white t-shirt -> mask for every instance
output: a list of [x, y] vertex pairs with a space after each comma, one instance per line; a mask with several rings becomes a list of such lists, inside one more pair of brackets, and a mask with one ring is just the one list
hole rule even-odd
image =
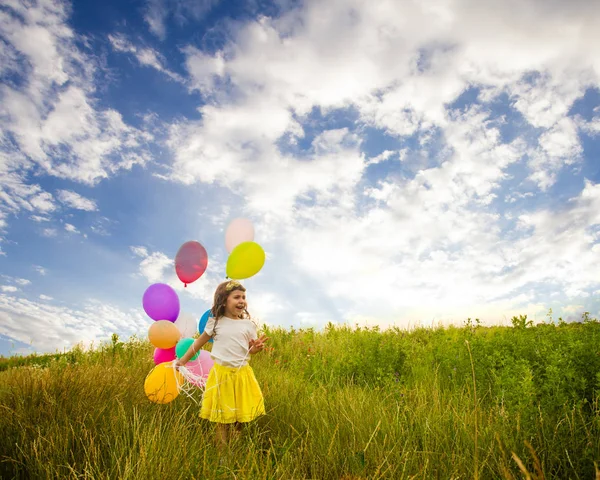
[[247, 364], [250, 357], [248, 351], [250, 347], [249, 341], [257, 338], [257, 328], [255, 323], [249, 319], [234, 319], [222, 316], [215, 323], [215, 318], [210, 317], [204, 330], [214, 341], [211, 353], [213, 360], [220, 365], [235, 368], [241, 367]]

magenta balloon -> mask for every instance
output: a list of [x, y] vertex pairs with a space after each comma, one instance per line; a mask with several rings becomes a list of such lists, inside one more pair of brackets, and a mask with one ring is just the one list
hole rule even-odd
[[178, 277], [186, 286], [199, 278], [206, 270], [208, 263], [207, 253], [204, 247], [197, 241], [188, 241], [181, 246], [176, 255], [175, 262], [175, 269]]
[[210, 371], [214, 364], [209, 352], [205, 350], [201, 350], [200, 354], [196, 360], [189, 361], [185, 366], [190, 372], [197, 376], [202, 377], [197, 381], [192, 381], [190, 382], [199, 387], [204, 387]]
[[157, 365], [164, 362], [168, 362], [173, 360], [176, 358], [175, 347], [167, 349], [156, 348], [154, 352], [154, 363]]
[[166, 284], [160, 283], [156, 283], [147, 288], [143, 296], [143, 307], [148, 316], [154, 320], [168, 320], [174, 322], [179, 315], [180, 309], [180, 304], [178, 296], [173, 288]]

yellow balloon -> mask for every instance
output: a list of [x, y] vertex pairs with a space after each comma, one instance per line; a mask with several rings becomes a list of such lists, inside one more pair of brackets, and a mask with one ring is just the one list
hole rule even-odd
[[248, 241], [238, 244], [232, 251], [227, 260], [226, 273], [229, 278], [238, 280], [251, 277], [261, 270], [265, 262], [265, 253], [261, 246], [255, 242]]
[[155, 347], [163, 349], [173, 348], [181, 338], [181, 333], [177, 327], [176, 327], [172, 321], [165, 320], [154, 321], [150, 327], [148, 333], [149, 340]]
[[144, 384], [144, 390], [146, 395], [150, 401], [161, 404], [165, 404], [170, 402], [176, 398], [179, 394], [178, 384], [183, 384], [184, 378], [180, 373], [175, 371], [171, 362], [164, 362], [153, 368], [146, 378]]

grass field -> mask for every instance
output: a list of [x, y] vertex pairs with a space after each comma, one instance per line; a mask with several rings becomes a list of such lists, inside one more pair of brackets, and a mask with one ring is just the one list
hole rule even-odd
[[531, 325], [525, 317], [512, 318], [513, 327], [482, 327], [470, 320], [462, 327], [381, 331], [373, 329], [328, 326], [324, 331], [268, 329], [271, 347], [251, 360], [265, 397], [267, 415], [252, 423], [231, 446], [230, 454], [220, 461], [214, 442], [214, 427], [198, 418], [200, 391], [192, 398], [181, 395], [167, 406], [150, 403], [144, 395], [143, 381], [153, 366], [151, 344], [134, 339], [122, 344], [115, 335], [112, 342], [87, 352], [76, 348], [64, 354], [0, 360], [0, 477], [5, 478], [174, 479], [203, 478], [269, 479], [334, 479], [385, 478], [454, 479], [465, 478], [600, 479], [600, 323], [584, 314], [583, 322]]

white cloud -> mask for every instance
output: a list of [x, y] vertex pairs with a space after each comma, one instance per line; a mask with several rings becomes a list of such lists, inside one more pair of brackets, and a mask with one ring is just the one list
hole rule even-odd
[[581, 155], [583, 151], [579, 141], [577, 128], [574, 121], [569, 118], [563, 118], [540, 136], [539, 141], [539, 148], [535, 151], [530, 153], [530, 158], [529, 165], [532, 172], [529, 178], [538, 184], [541, 189], [545, 190], [554, 184], [559, 173], [564, 166], [574, 164], [581, 160]]
[[[533, 125], [554, 129], [539, 140], [545, 157], [530, 164], [544, 189], [552, 183], [558, 170], [570, 160], [558, 151], [576, 156], [579, 148], [577, 136], [562, 119], [576, 98], [582, 96], [586, 86], [597, 84], [600, 67], [593, 55], [588, 54], [590, 41], [598, 42], [598, 34], [587, 21], [582, 24], [583, 14], [563, 10], [559, 20], [554, 11], [532, 1], [521, 7], [527, 18], [536, 18], [534, 26], [512, 20], [515, 7], [460, 1], [451, 5], [420, 6], [407, 2], [379, 2], [375, 5], [359, 2], [309, 2], [277, 19], [263, 18], [245, 25], [234, 34], [233, 41], [212, 57], [191, 47], [185, 50], [192, 83], [204, 93], [216, 95], [220, 107], [202, 106], [204, 124], [187, 129], [179, 125], [172, 130], [172, 145], [183, 139], [183, 145], [175, 149], [177, 178], [188, 183], [197, 179], [205, 182], [219, 181], [214, 171], [217, 156], [229, 166], [247, 161], [248, 155], [265, 151], [264, 142], [297, 128], [290, 111], [301, 117], [317, 106], [326, 111], [352, 105], [360, 111], [362, 121], [401, 136], [448, 124], [446, 107], [471, 85], [482, 86], [489, 100], [506, 90], [515, 105]], [[260, 118], [244, 133], [237, 130], [233, 119]], [[234, 87], [228, 99], [218, 90], [224, 82]], [[184, 159], [201, 149], [206, 151], [193, 162]], [[598, 17], [598, 12], [582, 5], [587, 15]], [[529, 81], [527, 75], [536, 70], [543, 74]], [[494, 36], [481, 26], [494, 25]], [[552, 33], [559, 26], [565, 36], [557, 36]]]
[[531, 281], [542, 281], [548, 279], [565, 285], [567, 294], [576, 295], [580, 291], [598, 283], [597, 272], [600, 267], [600, 258], [597, 251], [592, 248], [595, 240], [586, 234], [588, 228], [600, 224], [600, 184], [587, 183], [578, 196], [571, 199], [569, 206], [561, 211], [541, 210], [529, 216], [528, 223], [533, 229], [531, 235], [515, 242], [513, 249], [518, 261], [516, 271], [511, 275], [520, 275]]
[[95, 300], [87, 300], [82, 309], [74, 309], [45, 303], [50, 297], [41, 298], [42, 302], [31, 301], [20, 297], [0, 294], [0, 333], [30, 345], [37, 352], [52, 352], [71, 347], [80, 342], [87, 346], [94, 342], [107, 341], [113, 332], [123, 336], [135, 334], [142, 338], [146, 335], [149, 322], [140, 309], [122, 310], [115, 306]]
[[556, 78], [547, 73], [540, 75], [529, 81], [522, 79], [511, 87], [511, 92], [515, 100], [513, 106], [520, 111], [531, 125], [537, 128], [550, 128], [566, 116], [573, 102], [585, 92], [585, 83], [593, 83], [593, 79], [587, 78], [582, 78], [577, 75], [569, 75], [565, 71]]
[[47, 275], [48, 272], [47, 269], [41, 266], [37, 265], [35, 265], [34, 268], [39, 274], [43, 276]]
[[[600, 63], [589, 47], [600, 43], [593, 21], [600, 21], [600, 12], [583, 2], [576, 9], [536, 2], [497, 4], [465, 0], [447, 4], [417, 4], [410, 2], [333, 1], [307, 2], [278, 18], [263, 18], [241, 25], [222, 50], [210, 55], [191, 47], [184, 49], [191, 85], [212, 101], [199, 107], [203, 120], [172, 124], [168, 144], [174, 155], [172, 179], [188, 184], [196, 182], [215, 183], [236, 193], [265, 229], [277, 230], [270, 240], [280, 241], [299, 271], [316, 280], [346, 318], [367, 314], [401, 320], [419, 314], [448, 319], [473, 314], [470, 307], [489, 316], [525, 308], [535, 313], [541, 307], [535, 296], [523, 301], [520, 290], [538, 282], [556, 282], [568, 295], [590, 288], [598, 260], [590, 245], [577, 237], [598, 220], [583, 198], [595, 188], [590, 184], [565, 210], [587, 220], [568, 229], [560, 249], [542, 233], [552, 213], [542, 209], [534, 212], [527, 230], [505, 226], [507, 221], [519, 217], [521, 210], [502, 212], [493, 204], [508, 184], [507, 205], [551, 187], [568, 166], [578, 163], [582, 152], [576, 122], [567, 116], [574, 102], [591, 86], [600, 85]], [[361, 151], [363, 127], [374, 127], [402, 140], [414, 134], [419, 144], [402, 151], [402, 171], [371, 182], [367, 165], [391, 158], [389, 151], [368, 160]], [[316, 126], [310, 113], [318, 111], [322, 118], [351, 109], [357, 113], [356, 131], [337, 129], [319, 132], [305, 149], [292, 148]], [[478, 104], [449, 108], [469, 88], [479, 89]], [[535, 186], [515, 178], [509, 169], [516, 164], [527, 166]], [[500, 117], [492, 106], [504, 95], [510, 100], [511, 113]], [[577, 257], [586, 259], [584, 273], [572, 270]], [[518, 131], [507, 143], [503, 130], [507, 124]], [[557, 256], [567, 258], [554, 268], [546, 268]], [[517, 128], [520, 113], [527, 128]]]
[[130, 249], [135, 255], [142, 258], [140, 265], [140, 274], [146, 278], [151, 283], [155, 283], [162, 282], [166, 274], [165, 270], [169, 267], [173, 267], [174, 272], [174, 261], [161, 252], [157, 252], [149, 253], [147, 248], [142, 246], [131, 246]]
[[[385, 206], [370, 209], [361, 217], [351, 208], [333, 210], [325, 205], [305, 208], [301, 215], [307, 221], [290, 228], [286, 242], [294, 255], [292, 259], [298, 268], [302, 268], [321, 280], [324, 290], [332, 297], [346, 303], [342, 310], [355, 310], [351, 305], [363, 305], [359, 310], [380, 316], [390, 310], [398, 315], [413, 305], [427, 305], [433, 297], [442, 306], [439, 315], [448, 315], [497, 296], [500, 291], [496, 283], [473, 285], [474, 279], [500, 273], [507, 261], [496, 247], [499, 237], [496, 215], [483, 209], [488, 203], [488, 198], [504, 179], [503, 169], [520, 158], [521, 146], [501, 144], [497, 130], [485, 124], [487, 115], [475, 110], [450, 119], [446, 132], [448, 144], [454, 149], [441, 166], [420, 171], [412, 180], [381, 183], [380, 187], [367, 190], [364, 194], [380, 199]], [[478, 163], [483, 157], [485, 167]]]
[[192, 19], [199, 20], [207, 14], [213, 7], [219, 3], [219, 0], [147, 0], [143, 17], [149, 28], [152, 33], [162, 40], [166, 39], [166, 22], [171, 16], [180, 25]]
[[80, 233], [78, 229], [73, 225], [68, 223], [65, 223], [64, 226], [65, 230], [70, 233]]
[[[586, 47], [591, 40], [598, 41], [598, 35], [589, 22], [582, 23], [584, 12], [573, 13], [562, 9], [559, 19], [553, 10], [530, 1], [519, 9], [536, 19], [534, 25], [506, 20], [513, 18], [516, 6], [460, 1], [447, 6], [416, 5], [409, 2], [379, 2], [375, 5], [359, 1], [308, 2], [278, 19], [262, 18], [245, 26], [224, 50], [228, 61], [223, 70], [233, 83], [248, 92], [259, 86], [263, 96], [277, 95], [297, 111], [304, 112], [313, 104], [331, 109], [352, 101], [372, 112], [372, 92], [385, 91], [379, 103], [393, 115], [415, 115], [414, 119], [443, 120], [443, 104], [457, 97], [470, 82], [498, 87], [507, 85], [522, 86], [522, 74], [534, 71], [550, 71], [543, 78], [546, 86], [573, 91], [568, 82], [580, 88], [577, 76], [561, 77], [559, 86], [553, 83], [554, 75], [564, 74], [563, 66], [580, 67], [579, 72], [598, 65]], [[490, 35], [481, 25], [494, 26], [494, 36]], [[597, 18], [598, 12], [587, 6], [587, 14]], [[531, 91], [523, 92], [516, 90], [515, 101]], [[559, 26], [565, 35], [557, 37], [554, 32]]]
[[41, 294], [39, 296], [40, 299], [45, 301], [49, 301], [53, 300], [53, 297], [47, 295]]
[[160, 282], [163, 278], [165, 269], [174, 266], [173, 260], [171, 259], [161, 252], [154, 252], [145, 257], [140, 264], [140, 272], [149, 282], [153, 283]]
[[47, 228], [42, 230], [42, 235], [46, 237], [53, 237], [57, 236], [58, 231], [54, 228]]
[[94, 97], [97, 60], [79, 48], [79, 39], [68, 23], [69, 8], [65, 2], [40, 0], [25, 4], [18, 2], [7, 2], [0, 15], [1, 56], [9, 61], [7, 68], [13, 72], [15, 79], [0, 86], [0, 170], [3, 180], [0, 190], [0, 228], [6, 228], [8, 215], [24, 210], [35, 213], [34, 221], [41, 219], [56, 209], [53, 196], [38, 185], [30, 184], [31, 173], [46, 174], [92, 185], [122, 169], [129, 169], [135, 164], [144, 164], [150, 159], [145, 145], [153, 137], [125, 124], [120, 114], [116, 110], [98, 108]]
[[119, 222], [110, 219], [106, 217], [99, 217], [93, 223], [90, 228], [92, 232], [98, 235], [105, 236], [110, 236], [110, 229]]
[[25, 278], [13, 277], [9, 275], [2, 274], [0, 277], [4, 279], [6, 281], [11, 284], [15, 284], [22, 287], [22, 286], [26, 286], [31, 284], [31, 281]]
[[53, 198], [51, 194], [47, 192], [42, 192], [31, 199], [31, 205], [35, 208], [43, 212], [49, 212], [54, 211], [56, 207], [53, 201]]
[[[386, 161], [397, 153], [397, 152], [389, 150], [385, 150], [385, 151], [375, 157], [369, 158], [368, 163], [369, 165], [376, 164]], [[400, 152], [401, 155], [404, 152]]]
[[[264, 122], [251, 122], [251, 111], [246, 111], [240, 116], [226, 109], [222, 111], [213, 108], [209, 114], [211, 122], [205, 126], [187, 126], [184, 131], [175, 125], [170, 143], [177, 151], [172, 177], [186, 183], [197, 180], [210, 183], [216, 181], [246, 196], [250, 208], [262, 214], [268, 212], [281, 218], [289, 214], [298, 198], [310, 194], [316, 194], [322, 202], [339, 195], [346, 203], [354, 201], [345, 192], [359, 181], [364, 167], [364, 159], [359, 150], [359, 139], [345, 129], [332, 130], [323, 132], [312, 141], [310, 161], [298, 161], [292, 157], [281, 155], [272, 142], [285, 132], [281, 127], [289, 114], [280, 110], [281, 122], [278, 116], [269, 119], [270, 141], [260, 133], [265, 127]], [[233, 142], [238, 146], [233, 150], [227, 149]]]
[[144, 19], [148, 25], [151, 32], [162, 40], [166, 37], [166, 31], [165, 22], [167, 15], [165, 0], [148, 0], [145, 13], [144, 14]]
[[47, 222], [51, 220], [49, 217], [46, 217], [38, 215], [33, 215], [29, 217], [31, 218], [30, 219], [38, 223]]
[[281, 317], [287, 314], [287, 312], [292, 306], [287, 302], [283, 302], [277, 293], [273, 292], [259, 290], [255, 293], [249, 290], [247, 294], [248, 304], [248, 308], [252, 316], [256, 321], [264, 323], [269, 323], [277, 325], [281, 321]]
[[2, 163], [2, 152], [0, 147], [0, 173], [3, 173], [3, 180], [0, 184], [0, 229], [5, 229], [7, 225], [6, 218], [11, 214], [17, 214], [22, 210], [32, 213], [31, 218], [37, 222], [41, 222], [49, 220], [49, 215], [53, 213], [57, 207], [54, 201], [54, 197], [50, 193], [45, 191], [37, 184], [26, 184], [21, 173], [10, 171], [10, 166]]
[[98, 208], [96, 202], [87, 198], [86, 198], [75, 192], [67, 190], [58, 190], [58, 197], [61, 202], [68, 207], [85, 211], [96, 211]]
[[114, 51], [125, 53], [131, 53], [141, 65], [153, 68], [162, 73], [163, 73], [173, 80], [183, 83], [184, 81], [181, 76], [171, 71], [164, 66], [165, 60], [158, 52], [151, 48], [147, 47], [138, 47], [125, 38], [127, 37], [120, 34], [109, 34], [108, 38]]
[[[600, 132], [600, 117], [596, 116], [589, 123], [579, 117], [578, 121], [579, 127], [588, 134], [593, 136], [597, 136]], [[595, 110], [598, 111], [597, 107]]]
[[183, 50], [186, 55], [186, 67], [189, 73], [192, 78], [191, 89], [196, 89], [202, 93], [213, 93], [218, 83], [219, 77], [223, 76], [225, 72], [224, 68], [225, 64], [222, 54], [218, 53], [214, 56], [206, 54], [194, 47], [188, 46]]
[[4, 286], [0, 286], [0, 289], [4, 292], [14, 292], [18, 291], [18, 288], [14, 286], [10, 285], [2, 285]]
[[145, 258], [148, 256], [148, 251], [146, 247], [140, 246], [131, 246], [130, 248], [135, 255], [140, 257]]

